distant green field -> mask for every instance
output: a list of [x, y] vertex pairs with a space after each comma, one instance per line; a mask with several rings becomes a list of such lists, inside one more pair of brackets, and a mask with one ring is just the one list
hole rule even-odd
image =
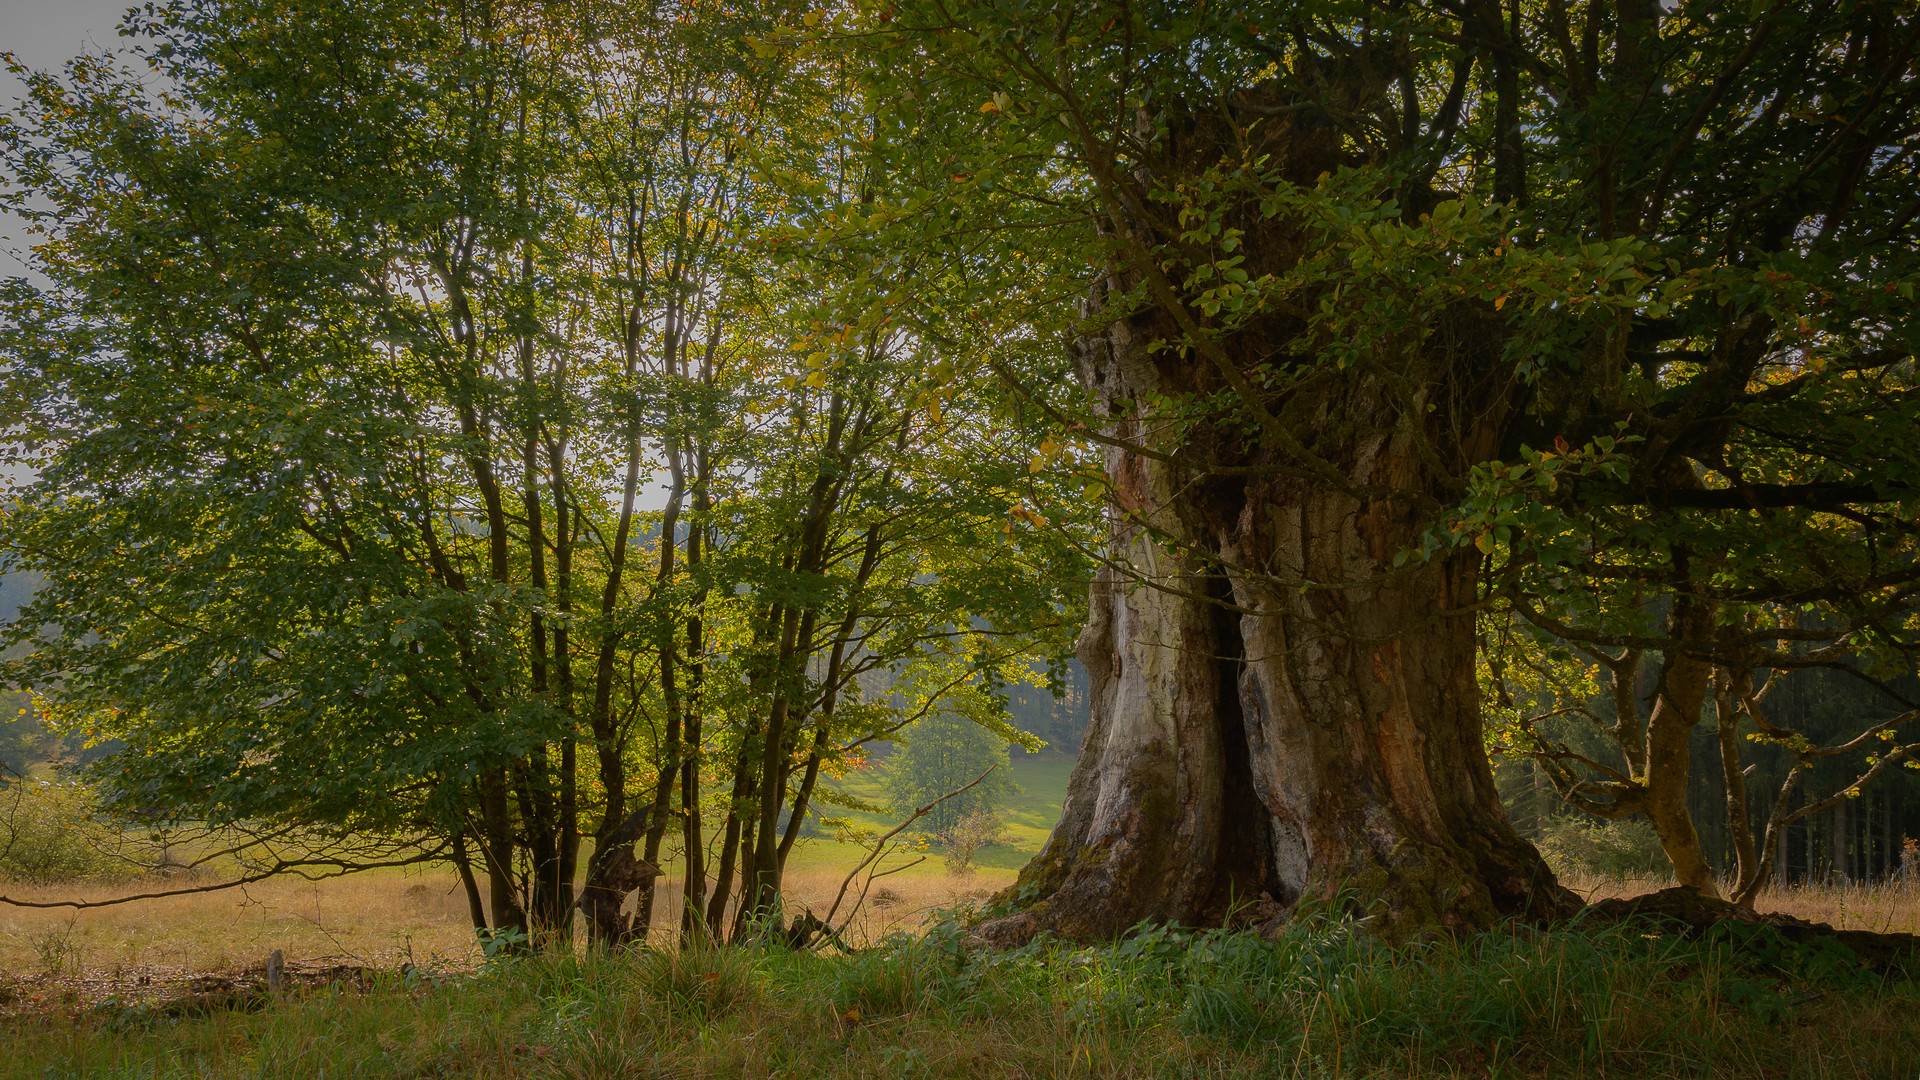
[[[1072, 755], [1047, 753], [1033, 755], [1015, 754], [1008, 766], [1020, 791], [1002, 807], [1008, 842], [983, 849], [976, 855], [976, 865], [985, 870], [1018, 870], [1039, 851], [1058, 821], [1074, 759]], [[876, 765], [854, 773], [830, 785], [863, 802], [880, 806], [886, 802], [883, 765]], [[798, 865], [816, 865], [841, 862], [854, 852], [850, 846], [816, 838], [803, 843], [793, 856]], [[896, 817], [825, 807], [826, 816], [848, 819], [859, 826], [883, 834], [899, 823]]]

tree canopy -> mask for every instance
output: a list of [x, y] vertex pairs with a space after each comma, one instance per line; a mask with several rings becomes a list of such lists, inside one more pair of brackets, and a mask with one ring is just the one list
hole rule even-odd
[[[645, 934], [619, 907], [672, 854], [687, 874], [685, 931], [716, 933], [777, 912], [782, 868], [825, 774], [942, 702], [1054, 673], [1081, 618], [1093, 723], [1059, 831], [1022, 880], [1039, 904], [987, 932], [1105, 934], [1143, 918], [1208, 921], [1242, 898], [1369, 893], [1389, 934], [1559, 912], [1569, 902], [1499, 807], [1485, 745], [1536, 757], [1581, 810], [1650, 818], [1682, 882], [1713, 890], [1685, 797], [1691, 731], [1713, 707], [1731, 784], [1749, 735], [1812, 761], [1879, 748], [1857, 775], [1909, 763], [1920, 570], [1920, 398], [1914, 378], [1920, 27], [1900, 5], [1312, 0], [1231, 5], [862, 1], [819, 8], [450, 0], [437, 6], [202, 2], [144, 8], [128, 24], [152, 43], [38, 74], [0, 134], [12, 208], [44, 226], [36, 264], [53, 285], [6, 284], [5, 395], [22, 407], [11, 456], [36, 474], [4, 512], [5, 557], [47, 579], [8, 637], [36, 650], [8, 668], [66, 726], [128, 743], [98, 768], [117, 804], [200, 822], [382, 835], [462, 866], [477, 924], [567, 930], [581, 839], [593, 840], [581, 904], [599, 938]], [[1842, 669], [1906, 710], [1828, 746], [1768, 722], [1766, 689], [1806, 668]], [[1597, 668], [1624, 771], [1533, 722], [1576, 652]], [[862, 675], [913, 677], [918, 699], [865, 692]], [[1488, 736], [1480, 690], [1513, 707]], [[1741, 864], [1745, 896], [1768, 872], [1757, 854]]]

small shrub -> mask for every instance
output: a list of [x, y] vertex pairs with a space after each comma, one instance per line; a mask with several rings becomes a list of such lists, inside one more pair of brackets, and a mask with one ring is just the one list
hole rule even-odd
[[77, 967], [78, 947], [75, 937], [74, 921], [70, 919], [66, 924], [48, 927], [31, 932], [28, 936], [28, 941], [46, 974], [57, 977]]
[[98, 820], [91, 790], [79, 783], [27, 780], [0, 789], [0, 877], [38, 884], [53, 884], [89, 880], [120, 880], [137, 876], [136, 863], [113, 856], [121, 841], [120, 833]]
[[1657, 835], [1649, 822], [1639, 817], [1612, 820], [1562, 816], [1548, 820], [1539, 849], [1556, 872], [1581, 871], [1615, 879], [1662, 872], [1668, 865]]
[[1004, 826], [997, 814], [983, 807], [975, 809], [959, 818], [940, 833], [938, 839], [945, 850], [944, 858], [948, 871], [957, 876], [965, 876], [973, 873], [973, 858], [980, 848], [1001, 842]]

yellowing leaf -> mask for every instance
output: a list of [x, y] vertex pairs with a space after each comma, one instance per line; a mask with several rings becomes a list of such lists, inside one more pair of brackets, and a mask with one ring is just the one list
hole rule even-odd
[[1491, 533], [1481, 533], [1474, 540], [1475, 547], [1484, 554], [1490, 554], [1494, 551], [1495, 542]]

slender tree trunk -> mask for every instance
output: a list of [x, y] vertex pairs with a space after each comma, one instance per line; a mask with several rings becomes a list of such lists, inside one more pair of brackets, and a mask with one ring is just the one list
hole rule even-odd
[[579, 520], [568, 498], [564, 467], [566, 452], [565, 439], [549, 437], [545, 440], [548, 463], [548, 486], [554, 505], [554, 554], [555, 576], [549, 602], [561, 615], [551, 630], [553, 657], [553, 684], [551, 693], [557, 707], [569, 718], [568, 730], [561, 743], [561, 865], [557, 892], [570, 904], [574, 904], [574, 883], [579, 871], [581, 835], [580, 817], [577, 702], [572, 664], [570, 627], [573, 610], [573, 557]]
[[[772, 681], [773, 697], [764, 734], [759, 784], [760, 816], [753, 830], [752, 858], [745, 877], [750, 890], [742, 905], [760, 918], [777, 912], [784, 859], [780, 852], [779, 813], [786, 804], [798, 733], [805, 722], [809, 695], [806, 665], [814, 653], [818, 608], [810, 604], [802, 608], [785, 607], [779, 616], [780, 635]], [[796, 570], [804, 577], [820, 574], [826, 564], [833, 520], [845, 489], [848, 465], [864, 452], [873, 417], [864, 404], [850, 412], [846, 394], [836, 389], [827, 412], [827, 431], [820, 451], [824, 464], [811, 483], [806, 511], [797, 535]]]
[[[595, 665], [593, 698], [590, 717], [600, 780], [606, 800], [579, 904], [589, 912], [589, 934], [597, 935], [618, 921], [593, 914], [606, 908], [609, 896], [633, 876], [626, 866], [633, 853], [615, 854], [615, 850], [629, 847], [638, 834], [620, 843], [611, 842], [625, 820], [626, 785], [625, 740], [615, 721], [613, 703], [615, 668], [621, 633], [611, 627], [600, 634]], [[639, 473], [641, 450], [638, 429], [630, 429], [626, 437], [626, 463], [620, 515], [598, 610], [603, 619], [613, 614], [619, 600], [631, 536]], [[616, 938], [590, 938], [598, 944], [614, 944], [620, 939]], [[629, 358], [628, 375], [634, 370]], [[590, 898], [595, 908], [587, 909]]]
[[[884, 533], [880, 523], [868, 527], [862, 553], [862, 560], [848, 595], [846, 612], [834, 635], [825, 676], [822, 701], [817, 711], [814, 738], [805, 766], [801, 784], [795, 795], [788, 825], [778, 847], [777, 856], [782, 870], [800, 831], [815, 788], [824, 756], [832, 738], [832, 725], [839, 698], [848, 648], [859, 622], [864, 590], [879, 561]], [[891, 482], [891, 472], [881, 483]], [[905, 442], [904, 426], [899, 440]]]
[[745, 740], [733, 764], [734, 780], [728, 803], [728, 813], [723, 829], [722, 845], [715, 879], [706, 914], [708, 933], [716, 940], [721, 938], [726, 910], [733, 891], [736, 868], [742, 847], [743, 819], [747, 817], [746, 810], [753, 798], [751, 778], [752, 755], [750, 741]]
[[[655, 639], [665, 717], [664, 732], [656, 757], [658, 771], [653, 796], [653, 812], [644, 836], [642, 860], [649, 865], [658, 864], [660, 848], [672, 818], [672, 800], [681, 772], [683, 750], [683, 705], [680, 694], [675, 619], [662, 617]], [[677, 534], [686, 485], [678, 435], [662, 440], [672, 479], [662, 518], [659, 567], [655, 594], [665, 596], [673, 581], [678, 543]], [[657, 878], [650, 878], [640, 887], [631, 933], [636, 939], [645, 940], [651, 928]]]
[[[1788, 830], [1780, 829], [1776, 840], [1775, 847], [1778, 870], [1777, 876], [1783, 886], [1791, 883], [1789, 860]], [[1763, 888], [1765, 883], [1762, 881]]]
[[454, 836], [452, 843], [452, 860], [459, 876], [468, 905], [471, 922], [476, 931], [485, 931], [488, 927], [487, 911], [479, 889], [466, 846], [464, 833]]
[[817, 612], [810, 610], [789, 612], [782, 638], [776, 696], [770, 710], [762, 750], [759, 819], [754, 828], [753, 860], [747, 880], [752, 883], [750, 906], [757, 917], [776, 912], [781, 883], [781, 859], [778, 851], [780, 811], [786, 806], [794, 737], [804, 719], [793, 707], [805, 696], [805, 664], [810, 655]]
[[1832, 872], [1834, 883], [1843, 888], [1850, 884], [1847, 861], [1848, 845], [1848, 826], [1847, 803], [1843, 801], [1834, 805], [1831, 812], [1831, 822]]
[[[1492, 50], [1495, 90], [1494, 198], [1498, 201], [1524, 206], [1526, 201], [1524, 138], [1519, 117], [1520, 92], [1519, 61], [1507, 49]], [[1511, 24], [1503, 28], [1499, 6], [1489, 6], [1489, 40], [1519, 40], [1521, 10], [1517, 0], [1512, 0]]]
[[[681, 769], [681, 797], [685, 859], [681, 931], [684, 939], [704, 928], [705, 878], [705, 856], [701, 814], [702, 692], [704, 685], [704, 623], [702, 614], [707, 594], [703, 587], [694, 597], [685, 623], [689, 674], [684, 732], [686, 751]], [[704, 496], [706, 479], [704, 451], [700, 453], [697, 469], [698, 485], [695, 497], [696, 518], [688, 542], [688, 570], [697, 573], [703, 557], [704, 519], [708, 506]]]
[[1686, 804], [1687, 783], [1691, 762], [1690, 733], [1706, 693], [1710, 664], [1690, 657], [1674, 657], [1663, 666], [1661, 694], [1648, 721], [1645, 813], [1656, 831], [1679, 884], [1695, 889], [1704, 895], [1718, 897], [1717, 887]]
[[515, 846], [510, 817], [508, 784], [504, 769], [496, 769], [481, 779], [481, 807], [485, 835], [483, 849], [489, 881], [492, 925], [495, 930], [527, 929], [527, 916], [521, 906], [513, 875]]
[[1718, 671], [1715, 690], [1716, 720], [1721, 763], [1726, 792], [1726, 810], [1729, 833], [1735, 857], [1735, 898], [1754, 895], [1765, 884], [1751, 826], [1746, 779], [1740, 760], [1738, 730], [1742, 696], [1751, 693], [1751, 673], [1724, 667]]
[[1821, 876], [1817, 868], [1816, 855], [1817, 840], [1815, 819], [1811, 817], [1807, 821], [1803, 834], [1804, 856], [1804, 882], [1810, 885], [1818, 882]]
[[1883, 811], [1882, 874], [1886, 880], [1891, 881], [1896, 864], [1897, 852], [1895, 827], [1896, 813], [1896, 791], [1890, 783], [1883, 792]]
[[[755, 913], [756, 884], [760, 879], [758, 873], [758, 849], [756, 845], [756, 827], [760, 816], [756, 813], [743, 816], [739, 848], [741, 885], [728, 940], [744, 941], [749, 921]], [[755, 798], [759, 784], [749, 786], [749, 799]], [[721, 899], [722, 894], [715, 897]]]
[[514, 769], [515, 789], [526, 833], [524, 840], [529, 859], [529, 912], [531, 929], [539, 945], [544, 948], [558, 941], [570, 925], [569, 911], [573, 902], [571, 890], [563, 887], [561, 859], [562, 842], [553, 780], [545, 748], [537, 747]]

